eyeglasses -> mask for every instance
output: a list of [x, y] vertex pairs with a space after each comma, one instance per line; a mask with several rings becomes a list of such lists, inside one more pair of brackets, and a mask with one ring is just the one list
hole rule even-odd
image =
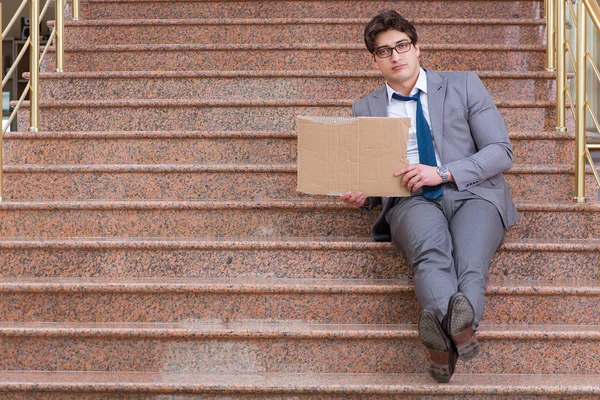
[[377, 57], [382, 58], [388, 58], [392, 56], [394, 50], [399, 54], [405, 53], [409, 51], [412, 43], [411, 41], [403, 41], [399, 43], [394, 47], [390, 48], [391, 47], [382, 47], [375, 50], [374, 53]]

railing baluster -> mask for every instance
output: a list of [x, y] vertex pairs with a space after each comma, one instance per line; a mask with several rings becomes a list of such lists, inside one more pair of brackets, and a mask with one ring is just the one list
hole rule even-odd
[[64, 63], [63, 58], [64, 53], [63, 48], [63, 41], [64, 19], [64, 0], [56, 0], [55, 5], [55, 37], [56, 67], [55, 72], [63, 72]]
[[39, 53], [40, 49], [39, 44], [40, 39], [39, 38], [39, 0], [31, 0], [30, 9], [30, 19], [31, 23], [30, 28], [30, 37], [31, 41], [30, 56], [30, 128], [30, 132], [37, 132], [39, 127], [39, 105], [38, 101], [39, 85]]
[[546, 0], [545, 5], [546, 22], [547, 26], [546, 30], [547, 50], [547, 71], [555, 71], [555, 55], [556, 35], [555, 37], [556, 28], [555, 1], [556, 0]]
[[79, 20], [80, 16], [80, 5], [79, 0], [72, 0], [72, 19], [75, 20]]
[[577, 25], [576, 62], [576, 99], [575, 103], [576, 109], [576, 122], [575, 149], [575, 194], [574, 201], [580, 203], [585, 202], [585, 176], [586, 154], [585, 148], [586, 144], [585, 130], [586, 124], [586, 53], [587, 52], [586, 39], [587, 28], [586, 27], [587, 17], [583, 2], [578, 0], [577, 7]]
[[556, 79], [556, 84], [557, 118], [556, 129], [561, 132], [566, 131], [565, 108], [566, 73], [565, 34], [566, 27], [565, 4], [565, 0], [558, 0], [556, 10], [557, 23], [556, 48], [556, 66], [557, 70]]

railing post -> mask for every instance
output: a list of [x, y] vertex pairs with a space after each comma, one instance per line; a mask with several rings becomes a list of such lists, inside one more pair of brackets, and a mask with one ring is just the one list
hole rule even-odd
[[546, 22], [547, 58], [547, 71], [555, 71], [555, 43], [556, 22], [555, 7], [555, 0], [546, 0], [545, 5]]
[[39, 77], [39, 53], [40, 49], [39, 44], [39, 0], [31, 0], [30, 9], [30, 39], [31, 43], [30, 52], [30, 127], [30, 132], [37, 132], [39, 127], [39, 105], [38, 101]]
[[556, 79], [556, 84], [557, 120], [556, 129], [561, 132], [566, 131], [565, 113], [566, 107], [565, 101], [566, 79], [566, 57], [565, 42], [566, 20], [566, 7], [565, 0], [558, 0], [556, 10], [557, 23], [556, 24], [556, 54], [557, 58], [556, 67], [557, 72]]
[[582, 0], [577, 0], [577, 24], [576, 65], [576, 119], [575, 152], [575, 194], [574, 201], [580, 203], [585, 202], [585, 187], [586, 139], [585, 135], [586, 131], [586, 75], [587, 53], [586, 37], [587, 29], [586, 25], [587, 19], [586, 11]]
[[63, 72], [64, 60], [63, 40], [64, 20], [64, 0], [55, 0], [55, 41], [56, 67], [55, 72]]
[[75, 20], [79, 20], [80, 16], [80, 7], [79, 0], [72, 0], [72, 19]]

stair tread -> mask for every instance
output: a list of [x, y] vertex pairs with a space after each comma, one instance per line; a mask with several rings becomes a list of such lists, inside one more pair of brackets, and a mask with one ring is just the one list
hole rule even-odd
[[[214, 25], [236, 25], [240, 24], [249, 25], [263, 25], [267, 24], [271, 25], [280, 24], [285, 25], [316, 24], [343, 24], [347, 23], [358, 24], [366, 24], [371, 18], [200, 18], [178, 19], [174, 18], [162, 19], [154, 19], [142, 18], [140, 19], [111, 19], [73, 20], [65, 21], [65, 26], [107, 26], [114, 25], [118, 26], [141, 25], [163, 26], [167, 25], [195, 25], [199, 24]], [[480, 25], [484, 24], [493, 25], [545, 25], [545, 19], [535, 18], [518, 18], [512, 19], [484, 18], [415, 18], [411, 20], [414, 24], [427, 24], [462, 25], [467, 24]], [[52, 27], [55, 21], [51, 21]]]
[[[244, 200], [61, 200], [55, 201], [51, 200], [45, 201], [40, 200], [26, 201], [5, 201], [0, 203], [0, 210], [21, 209], [145, 209], [207, 209], [244, 208], [248, 209], [277, 207], [282, 208], [318, 208], [351, 210], [336, 198], [328, 199], [266, 199]], [[600, 202], [575, 203], [568, 201], [563, 202], [523, 200], [515, 199], [515, 205], [519, 211], [560, 211], [564, 212], [583, 211], [600, 211]]]
[[[0, 292], [37, 292], [72, 291], [158, 293], [196, 292], [207, 293], [279, 293], [338, 294], [343, 293], [366, 294], [392, 294], [412, 292], [413, 288], [411, 279], [340, 279], [249, 277], [216, 278], [194, 277], [135, 277], [131, 278], [77, 277], [0, 277]], [[595, 296], [600, 295], [600, 280], [570, 280], [562, 279], [544, 280], [530, 279], [490, 278], [487, 289], [487, 294], [522, 295], [586, 295]]]
[[424, 394], [484, 394], [495, 395], [499, 394], [532, 395], [600, 395], [600, 375], [594, 374], [578, 375], [556, 374], [535, 375], [503, 374], [455, 374], [451, 382], [443, 385], [435, 384], [427, 374], [359, 373], [210, 373], [189, 373], [105, 371], [0, 371], [0, 389], [27, 390], [68, 390], [81, 388], [101, 390], [146, 391], [150, 390], [169, 392], [230, 391], [256, 393], [276, 393], [280, 395], [289, 391], [296, 393], [324, 392], [330, 394], [359, 393], [364, 395], [405, 394], [413, 393]]
[[[223, 322], [194, 320], [181, 322], [24, 322], [0, 321], [0, 337], [21, 335], [46, 336], [60, 336], [69, 335], [87, 336], [170, 337], [200, 337], [241, 338], [245, 337], [260, 338], [321, 338], [342, 339], [349, 338], [372, 339], [379, 338], [418, 339], [417, 324], [333, 324], [302, 322]], [[600, 340], [600, 325], [581, 325], [547, 324], [540, 325], [524, 324], [488, 324], [482, 323], [477, 330], [478, 338], [484, 340], [512, 339], [521, 340], [543, 339], [548, 340], [583, 339]]]
[[[100, 249], [229, 249], [254, 249], [258, 250], [279, 249], [311, 249], [316, 250], [330, 249], [349, 250], [362, 249], [366, 250], [373, 249], [389, 250], [395, 247], [389, 242], [375, 242], [371, 237], [312, 237], [241, 237], [237, 238], [225, 237], [186, 237], [182, 238], [162, 237], [148, 238], [114, 237], [100, 237], [96, 238], [78, 237], [46, 237], [42, 238], [28, 237], [0, 237], [0, 249], [21, 248], [51, 248], [60, 249], [77, 248]], [[501, 247], [499, 251], [514, 250], [584, 251], [600, 250], [600, 239], [594, 238], [560, 239], [541, 239], [507, 238]]]
[[[290, 100], [285, 99], [263, 100], [216, 100], [200, 98], [196, 99], [134, 99], [78, 100], [40, 101], [40, 107], [51, 108], [63, 107], [68, 108], [86, 107], [93, 108], [116, 107], [347, 107], [351, 106], [357, 99], [324, 99], [314, 100], [310, 99]], [[534, 100], [496, 100], [495, 105], [500, 108], [554, 108], [556, 103], [552, 101]], [[30, 102], [24, 100], [23, 107], [30, 108]]]
[[[36, 172], [40, 171], [49, 172], [151, 172], [171, 171], [176, 172], [269, 172], [274, 173], [279, 172], [296, 173], [297, 165], [293, 163], [270, 164], [262, 163], [244, 163], [226, 164], [216, 163], [200, 164], [196, 163], [176, 164], [145, 164], [138, 163], [134, 164], [5, 164], [4, 168], [5, 172]], [[514, 164], [507, 173], [571, 173], [575, 170], [572, 164]]]
[[[72, 131], [54, 131], [24, 132], [13, 131], [4, 133], [4, 140], [34, 140], [57, 139], [163, 139], [188, 139], [192, 138], [196, 139], [209, 138], [243, 138], [247, 139], [264, 138], [297, 139], [297, 135], [295, 131], [288, 132], [274, 131]], [[523, 130], [509, 132], [509, 136], [513, 139], [542, 140], [575, 140], [575, 132]]]
[[[67, 46], [64, 50], [68, 52], [134, 51], [184, 51], [207, 50], [325, 50], [364, 50], [364, 44], [357, 43], [339, 44], [301, 43], [281, 44], [259, 44], [119, 44], [97, 45], [79, 45]], [[472, 50], [483, 51], [487, 50], [498, 51], [545, 51], [547, 46], [540, 44], [424, 44], [419, 47], [423, 50]], [[55, 47], [50, 45], [48, 52], [55, 52]]]
[[[180, 71], [80, 71], [72, 72], [68, 71], [60, 73], [52, 72], [40, 72], [39, 78], [51, 80], [57, 80], [85, 78], [206, 78], [228, 77], [233, 78], [288, 77], [300, 77], [331, 78], [335, 77], [358, 78], [381, 78], [381, 72], [373, 70], [275, 70], [270, 71], [238, 70], [229, 71], [211, 70], [200, 70]], [[555, 79], [557, 73], [546, 71], [495, 71], [475, 71], [480, 78]], [[23, 76], [28, 76], [28, 72]]]

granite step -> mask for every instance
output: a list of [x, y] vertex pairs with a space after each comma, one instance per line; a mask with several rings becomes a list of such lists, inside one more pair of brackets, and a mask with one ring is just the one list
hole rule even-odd
[[[46, 238], [73, 237], [204, 237], [349, 237], [364, 237], [369, 235], [370, 227], [376, 217], [376, 212], [364, 213], [348, 208], [337, 200], [283, 200], [223, 201], [208, 200], [204, 201], [85, 201], [35, 202], [0, 202], [0, 236], [8, 238], [15, 237], [42, 237]], [[600, 237], [600, 202], [587, 203], [517, 202], [522, 220], [507, 233], [508, 238], [539, 239], [579, 239]]]
[[[66, 21], [65, 26], [65, 46], [120, 44], [135, 44], [246, 43], [250, 42], [272, 44], [292, 41], [296, 43], [363, 43], [363, 30], [369, 18], [232, 18], [215, 18], [207, 19], [117, 19]], [[498, 44], [536, 44], [545, 39], [545, 19], [460, 19], [438, 18], [415, 18], [413, 21], [419, 33], [419, 43], [455, 43], [470, 44], [483, 43]]]
[[296, 1], [281, 0], [264, 2], [246, 1], [236, 1], [218, 2], [202, 1], [199, 8], [197, 0], [168, 2], [156, 0], [132, 1], [88, 0], [81, 3], [81, 19], [172, 19], [213, 18], [217, 15], [221, 18], [330, 18], [334, 16], [342, 16], [346, 18], [368, 18], [385, 9], [395, 9], [409, 18], [418, 16], [422, 18], [469, 18], [488, 19], [491, 15], [499, 19], [540, 18], [542, 10], [540, 2], [534, 1], [461, 0], [450, 2], [439, 0], [430, 1], [410, 0], [401, 2], [393, 1], [328, 1], [316, 2], [308, 0]]
[[[268, 372], [293, 373], [426, 373], [427, 354], [418, 337], [415, 325], [361, 325], [225, 323], [221, 324], [179, 323], [18, 323], [3, 322], [0, 326], [0, 367], [4, 370], [170, 372], [256, 373]], [[478, 337], [482, 345], [481, 356], [469, 363], [458, 363], [457, 374], [591, 374], [600, 367], [600, 328], [592, 325], [482, 325], [478, 330]]]
[[[73, 46], [65, 48], [64, 59], [67, 71], [146, 71], [235, 70], [257, 71], [304, 70], [366, 70], [372, 68], [372, 57], [362, 44], [279, 44], [148, 44], [126, 45]], [[541, 71], [546, 69], [545, 45], [511, 45], [497, 44], [491, 45], [471, 44], [422, 44], [420, 59], [422, 65], [433, 70], [464, 70]], [[41, 64], [41, 71], [50, 72], [55, 69], [55, 52], [52, 46]]]
[[[0, 320], [7, 322], [174, 322], [197, 323], [239, 323], [243, 322], [341, 324], [390, 324], [413, 323], [418, 321], [420, 310], [415, 297], [411, 280], [331, 279], [233, 278], [130, 278], [126, 279], [104, 278], [6, 278], [0, 279]], [[484, 324], [575, 325], [600, 325], [600, 315], [588, 313], [600, 307], [600, 281], [582, 281], [492, 279], [488, 283]]]
[[[297, 191], [297, 167], [293, 164], [163, 164], [61, 165], [5, 165], [5, 198], [12, 201], [29, 200], [49, 200], [53, 201], [70, 200], [161, 200], [190, 201], [211, 199], [218, 200], [284, 199], [323, 198], [323, 196], [312, 196]], [[513, 197], [525, 200], [552, 201], [565, 201], [573, 199], [574, 165], [541, 165], [515, 164], [505, 176]], [[597, 185], [592, 172], [589, 168], [586, 177], [587, 198], [596, 199]]]
[[[124, 71], [45, 73], [40, 74], [41, 84], [40, 101], [85, 100], [126, 99], [228, 99], [234, 101], [252, 100], [275, 101], [334, 99], [357, 99], [384, 84], [381, 74], [373, 70], [363, 71], [182, 71]], [[550, 72], [510, 72], [481, 71], [476, 72], [495, 100], [551, 101], [555, 99], [555, 74]]]
[[[267, 101], [249, 99], [238, 101], [226, 99], [206, 100], [152, 99], [154, 100], [97, 100], [40, 102], [40, 125], [39, 130], [44, 131], [231, 131], [247, 130], [288, 132], [294, 129], [296, 116], [306, 115], [351, 116], [351, 107], [354, 100], [338, 99]], [[555, 103], [551, 101], [502, 101], [495, 103], [504, 120], [508, 130], [554, 130], [556, 125]], [[19, 131], [26, 131], [29, 124], [29, 103], [24, 103], [18, 115]]]
[[499, 374], [455, 374], [450, 384], [443, 385], [435, 384], [427, 374], [391, 374], [383, 373], [361, 374], [338, 374], [320, 373], [298, 374], [272, 373], [225, 373], [207, 372], [202, 374], [186, 373], [147, 373], [123, 371], [55, 371], [0, 371], [0, 390], [8, 400], [34, 399], [39, 400], [104, 400], [108, 397], [115, 400], [160, 400], [171, 399], [175, 400], [206, 399], [262, 399], [271, 400], [285, 398], [321, 400], [389, 400], [402, 398], [408, 400], [544, 400], [557, 399], [596, 400], [600, 394], [600, 386], [593, 383], [600, 381], [600, 375], [538, 374], [519, 375]]
[[[297, 135], [293, 132], [231, 131], [226, 132], [172, 131], [139, 132], [133, 131], [107, 132], [98, 131], [76, 132], [59, 131], [55, 132], [7, 132], [4, 137], [4, 164], [14, 166], [26, 164], [49, 165], [85, 165], [110, 164], [114, 165], [151, 164], [296, 164], [297, 146]], [[515, 164], [572, 164], [574, 159], [574, 134], [556, 132], [516, 131], [509, 133], [513, 150]]]
[[[213, 238], [201, 237], [179, 238], [76, 238], [33, 238], [0, 238], [0, 277], [5, 278], [31, 278], [92, 277], [108, 279], [149, 278], [245, 278], [332, 279], [410, 279], [410, 270], [404, 257], [391, 243], [375, 243], [370, 237], [346, 238], [316, 237], [312, 238]], [[507, 238], [492, 260], [489, 275], [491, 279], [600, 280], [600, 239], [533, 239]]]

